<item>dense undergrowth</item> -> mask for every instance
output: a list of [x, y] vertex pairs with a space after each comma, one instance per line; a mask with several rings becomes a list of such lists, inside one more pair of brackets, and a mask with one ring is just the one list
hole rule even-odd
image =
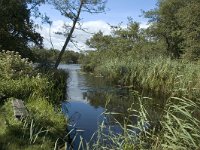
[[[0, 128], [0, 143], [1, 149], [11, 150], [16, 149], [52, 149], [61, 146], [63, 141], [55, 143], [57, 139], [61, 139], [65, 136], [66, 130], [67, 121], [61, 112], [59, 104], [60, 104], [60, 100], [64, 99], [65, 94], [63, 91], [66, 87], [66, 80], [67, 76], [66, 72], [60, 70], [48, 69], [48, 72], [44, 69], [37, 69], [33, 67], [33, 64], [26, 59], [22, 59], [20, 55], [11, 51], [4, 51], [0, 53], [0, 119], [1, 130]], [[28, 117], [24, 118], [20, 121], [15, 118], [13, 114], [13, 110], [11, 102], [15, 98], [23, 100], [29, 114]]]

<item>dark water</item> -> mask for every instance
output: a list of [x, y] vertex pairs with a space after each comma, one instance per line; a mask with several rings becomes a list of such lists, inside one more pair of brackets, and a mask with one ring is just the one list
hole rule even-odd
[[[80, 69], [80, 65], [71, 64], [69, 65], [60, 65], [60, 68], [67, 70], [69, 72], [68, 87], [67, 91], [68, 99], [62, 105], [62, 109], [65, 114], [69, 119], [69, 125], [68, 130], [71, 131], [70, 137], [72, 140], [75, 136], [74, 145], [76, 148], [80, 140], [81, 135], [88, 143], [92, 136], [97, 130], [99, 125], [104, 121], [107, 127], [111, 127], [113, 131], [117, 133], [121, 133], [121, 128], [116, 124], [116, 120], [123, 125], [124, 118], [129, 116], [128, 108], [133, 107], [136, 109], [138, 108], [138, 100], [134, 99], [134, 95], [129, 90], [114, 86], [103, 78], [101, 77], [94, 77], [93, 75], [82, 73]], [[156, 117], [157, 115], [155, 109], [159, 108], [157, 102], [152, 102], [148, 99], [148, 105], [151, 106], [148, 111], [152, 116]], [[130, 117], [132, 118], [128, 118], [132, 124], [136, 123], [138, 118], [134, 116]], [[116, 112], [121, 114], [116, 115], [112, 114], [113, 115], [105, 115], [104, 113], [105, 111], [110, 112]]]

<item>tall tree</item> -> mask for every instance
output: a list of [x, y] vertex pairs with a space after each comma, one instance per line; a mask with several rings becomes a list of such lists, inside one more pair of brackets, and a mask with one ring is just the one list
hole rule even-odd
[[200, 0], [191, 0], [184, 6], [186, 7], [182, 7], [176, 15], [178, 19], [179, 23], [182, 27], [180, 30], [183, 40], [181, 47], [182, 48], [184, 53], [183, 57], [192, 60], [196, 60], [200, 59], [200, 10]]
[[91, 14], [96, 13], [100, 13], [104, 12], [105, 8], [105, 5], [106, 1], [104, 0], [50, 0], [49, 2], [55, 6], [55, 8], [61, 12], [61, 14], [72, 21], [72, 25], [71, 26], [67, 26], [67, 31], [69, 32], [65, 33], [66, 37], [66, 39], [55, 64], [55, 68], [57, 68], [65, 51], [67, 46], [72, 39], [72, 35], [76, 27], [77, 23], [80, 23], [80, 16], [81, 12], [87, 12]]
[[180, 33], [179, 30], [181, 27], [177, 19], [176, 14], [181, 7], [183, 7], [182, 5], [185, 3], [181, 2], [185, 0], [159, 0], [158, 7], [157, 9], [147, 12], [146, 13], [146, 17], [151, 19], [150, 21], [154, 22], [153, 23], [153, 27], [151, 27], [153, 33], [157, 38], [158, 40], [162, 40], [165, 42], [167, 53], [173, 57], [178, 58], [180, 57], [181, 50], [179, 46], [182, 41], [182, 38], [179, 33]]
[[146, 12], [146, 17], [150, 19], [151, 24], [150, 28], [152, 35], [157, 38], [155, 39], [158, 41], [164, 41], [166, 49], [169, 55], [174, 58], [186, 57], [194, 59], [196, 59], [200, 58], [200, 37], [199, 39], [200, 31], [200, 10], [199, 12], [200, 6], [200, 0], [158, 0], [158, 6], [156, 9]]
[[17, 51], [24, 57], [30, 57], [29, 45], [30, 43], [34, 43], [39, 46], [41, 46], [43, 40], [39, 33], [38, 34], [35, 30], [33, 21], [30, 19], [31, 15], [31, 9], [28, 8], [28, 4], [33, 4], [36, 9], [36, 7], [35, 6], [41, 2], [35, 0], [34, 2], [31, 0], [0, 0], [0, 49], [4, 49], [8, 50]]

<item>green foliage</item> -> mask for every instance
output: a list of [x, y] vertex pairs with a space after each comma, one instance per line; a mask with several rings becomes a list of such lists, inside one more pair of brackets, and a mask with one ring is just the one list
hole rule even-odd
[[28, 62], [28, 59], [24, 58], [22, 60], [21, 55], [18, 54], [20, 53], [16, 53], [13, 51], [4, 51], [0, 52], [0, 65], [1, 63], [0, 70], [0, 78], [5, 79], [16, 79], [16, 78], [28, 76], [32, 75], [32, 73], [34, 73], [32, 65], [34, 65], [30, 62]]
[[23, 57], [33, 58], [31, 51], [27, 48], [30, 46], [28, 46], [30, 42], [34, 43], [39, 46], [41, 46], [43, 40], [39, 33], [36, 32], [34, 28], [34, 24], [32, 20], [30, 19], [31, 15], [31, 11], [28, 7], [28, 2], [31, 7], [31, 5], [30, 1], [19, 1], [21, 2], [14, 0], [0, 0], [0, 11], [1, 9], [0, 16], [1, 20], [0, 21], [0, 49], [3, 49], [16, 51], [20, 53]]
[[192, 0], [189, 4], [187, 1], [187, 5], [185, 7], [181, 8], [177, 14], [177, 16], [179, 23], [180, 24], [182, 25], [181, 34], [184, 40], [182, 46], [182, 47], [184, 51], [184, 57], [189, 59], [192, 60], [198, 60], [200, 57], [200, 46], [199, 42], [200, 28], [199, 21], [200, 23], [200, 12], [198, 11], [200, 7], [200, 1], [198, 0]]
[[[199, 63], [195, 62], [189, 62], [184, 59], [177, 60], [173, 60], [167, 56], [161, 48], [164, 48], [162, 42], [155, 39], [149, 38], [152, 29], [140, 29], [138, 23], [136, 23], [131, 20], [130, 19], [127, 28], [115, 27], [113, 31], [113, 35], [105, 36], [100, 32], [93, 36], [87, 43], [98, 50], [88, 52], [85, 56], [81, 61], [83, 70], [93, 72], [98, 75], [104, 76], [115, 83], [124, 86], [132, 86], [137, 87], [137, 86], [154, 91], [158, 92], [162, 92], [166, 94], [166, 95], [171, 94], [177, 95], [179, 96], [184, 95], [189, 98], [199, 98], [199, 91], [200, 83], [198, 80], [200, 72], [199, 71]], [[166, 8], [163, 6], [167, 11], [169, 9], [167, 4]], [[162, 5], [166, 4], [163, 0]], [[166, 17], [169, 16], [163, 12]], [[182, 7], [177, 4], [179, 8]], [[154, 25], [150, 26], [154, 28]], [[106, 38], [107, 42], [104, 42]], [[174, 2], [170, 6], [176, 2], [172, 1]], [[153, 13], [151, 11], [151, 16]]]
[[[190, 2], [182, 0], [161, 0], [157, 9], [147, 12], [146, 15], [152, 21], [148, 29], [140, 29], [137, 23], [130, 22], [126, 28], [115, 27], [112, 35], [107, 36], [100, 32], [93, 36], [86, 44], [97, 50], [89, 52], [81, 59], [82, 67], [85, 71], [89, 71], [101, 76], [110, 81], [121, 86], [130, 87], [149, 90], [153, 93], [164, 95], [169, 98], [163, 105], [163, 113], [159, 114], [159, 118], [162, 129], [158, 132], [146, 131], [137, 137], [134, 133], [135, 128], [142, 128], [141, 124], [148, 120], [150, 115], [146, 109], [144, 104], [147, 99], [139, 97], [141, 100], [141, 110], [137, 111], [140, 114], [138, 118], [143, 118], [137, 127], [126, 123], [122, 124], [117, 122], [123, 130], [123, 134], [117, 134], [111, 131], [107, 134], [103, 133], [105, 125], [103, 123], [99, 128], [96, 144], [95, 142], [90, 149], [115, 149], [197, 149], [200, 147], [199, 142], [200, 138], [199, 134], [200, 119], [199, 121], [200, 80], [200, 66], [199, 61], [189, 61], [199, 59], [199, 39], [197, 38], [199, 34], [198, 14], [199, 1], [194, 1]], [[179, 59], [171, 59], [173, 58], [181, 58]], [[131, 111], [136, 113], [136, 110]]]
[[91, 39], [86, 41], [86, 44], [92, 48], [94, 48], [100, 50], [107, 50], [110, 48], [106, 47], [112, 43], [110, 42], [114, 39], [109, 35], [103, 35], [103, 32], [99, 31], [98, 33], [94, 34], [92, 38]]
[[[47, 50], [49, 49], [45, 49], [31, 48], [32, 52], [36, 58], [35, 61], [35, 62], [40, 63], [40, 66], [46, 66], [51, 64], [55, 62], [58, 57], [58, 56], [60, 52], [61, 51], [51, 49]], [[72, 63], [77, 64], [79, 61], [80, 56], [81, 58], [81, 53], [68, 50], [66, 52], [65, 51], [61, 60], [62, 63]]]
[[54, 107], [56, 107], [48, 101], [47, 101], [45, 97], [38, 97], [34, 96], [30, 98], [29, 97], [29, 102], [27, 103], [27, 107], [30, 112], [31, 112], [31, 116], [34, 120], [35, 122], [46, 130], [50, 133], [56, 133], [61, 135], [65, 132], [66, 120], [61, 112], [56, 112]]
[[184, 61], [179, 61], [168, 59], [163, 57], [151, 59], [134, 59], [130, 56], [125, 58], [113, 58], [95, 65], [97, 66], [94, 69], [94, 73], [100, 75], [107, 78], [115, 83], [124, 86], [132, 86], [137, 87], [137, 86], [154, 91], [159, 93], [162, 92], [166, 94], [166, 95], [171, 94], [179, 96], [183, 95], [189, 98], [196, 98], [200, 97], [199, 93], [200, 83], [198, 79], [200, 78], [199, 64], [195, 63], [191, 63]]
[[[149, 114], [145, 108], [144, 103], [147, 99], [138, 95], [137, 98], [140, 102], [140, 109], [136, 110], [131, 107], [128, 109], [130, 113], [131, 112], [129, 117], [137, 115], [140, 119], [136, 125], [128, 124], [125, 120], [123, 125], [116, 121], [115, 123], [121, 127], [124, 133], [120, 134], [116, 134], [111, 129], [107, 135], [104, 131], [107, 128], [104, 122], [101, 124], [97, 133], [97, 141], [93, 144], [88, 143], [86, 149], [114, 149], [119, 150], [124, 149], [122, 150], [137, 149], [135, 150], [142, 149], [153, 149], [151, 150], [160, 149], [184, 149], [182, 150], [191, 149], [198, 149], [200, 145], [199, 146], [200, 135], [199, 137], [200, 127], [200, 123], [199, 118], [194, 114], [199, 114], [199, 103], [196, 103], [188, 99], [184, 98], [171, 97], [167, 102], [167, 105], [164, 106], [164, 113], [160, 115], [160, 123], [156, 124], [152, 128], [148, 129], [144, 129], [145, 122], [151, 124], [154, 122], [148, 122]], [[136, 131], [140, 130], [141, 132], [136, 135]], [[107, 113], [117, 113], [115, 112], [104, 112]]]
[[[31, 62], [30, 64], [27, 59], [22, 59], [18, 53], [8, 51], [6, 52], [0, 52], [0, 61], [3, 63], [0, 63], [0, 91], [1, 95], [3, 95], [0, 99], [1, 100], [0, 109], [1, 113], [0, 118], [1, 118], [0, 122], [1, 126], [0, 133], [0, 144], [2, 149], [53, 149], [55, 141], [59, 138], [63, 138], [65, 135], [65, 127], [67, 123], [66, 118], [62, 115], [57, 107], [60, 101], [64, 99], [65, 94], [66, 82], [67, 75], [64, 71], [58, 70], [48, 70], [48, 72], [45, 70], [36, 70]], [[13, 109], [11, 103], [12, 98], [17, 98], [23, 100], [27, 109], [29, 113], [29, 116], [21, 121], [16, 120], [13, 115]], [[8, 142], [12, 140], [12, 143]]]
[[48, 71], [43, 69], [41, 69], [37, 70], [33, 68], [33, 64], [26, 59], [22, 58], [21, 57], [18, 53], [8, 51], [6, 52], [0, 52], [0, 63], [1, 61], [0, 70], [0, 93], [4, 94], [7, 97], [12, 97], [23, 98], [27, 99], [29, 96], [34, 95], [43, 96], [47, 97], [52, 101], [59, 101], [60, 99], [64, 99], [65, 92], [64, 92], [67, 76], [66, 72], [62, 70], [48, 69]]
[[199, 114], [199, 102], [196, 103], [191, 100], [184, 98], [182, 98], [172, 97], [169, 101], [166, 106], [165, 113], [162, 124], [163, 126], [161, 144], [164, 149], [198, 149], [200, 146], [199, 142], [200, 138], [199, 133], [200, 135], [200, 123], [199, 118], [194, 114]]
[[[52, 149], [54, 146], [54, 142], [60, 137], [61, 139], [64, 135], [65, 131], [66, 120], [63, 115], [58, 112], [55, 111], [53, 105], [48, 102], [45, 98], [35, 97], [34, 98], [30, 98], [26, 105], [29, 111], [29, 116], [22, 121], [16, 120], [13, 116], [12, 104], [11, 103], [12, 98], [7, 101], [1, 109], [2, 125], [0, 137], [1, 148], [6, 149], [29, 149], [34, 148], [34, 147], [38, 149]], [[7, 122], [3, 124], [3, 122], [6, 118]], [[3, 117], [2, 114], [7, 114]], [[8, 142], [12, 140], [12, 143]]]
[[199, 14], [200, 14], [198, 10], [200, 8], [200, 4], [199, 0], [193, 0], [189, 1], [185, 0], [160, 0], [158, 4], [158, 8], [154, 10], [149, 11], [145, 13], [145, 16], [150, 19], [151, 24], [149, 29], [152, 36], [156, 37], [156, 39], [160, 42], [164, 42], [165, 49], [168, 53], [168, 54], [174, 58], [179, 58], [183, 56], [183, 57], [188, 59], [195, 60], [199, 59], [199, 48], [200, 50], [199, 41], [199, 36], [200, 32], [199, 27], [200, 27], [199, 22]]

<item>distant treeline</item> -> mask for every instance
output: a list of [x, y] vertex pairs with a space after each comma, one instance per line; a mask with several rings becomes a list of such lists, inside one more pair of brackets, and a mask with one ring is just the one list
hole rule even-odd
[[[59, 50], [49, 49], [43, 49], [33, 48], [31, 49], [33, 56], [33, 58], [34, 62], [41, 63], [51, 63], [55, 62], [58, 57], [60, 51]], [[68, 50], [64, 52], [61, 62], [64, 63], [73, 63], [77, 64], [78, 63], [81, 56], [83, 56], [83, 54], [81, 53], [69, 50]]]

